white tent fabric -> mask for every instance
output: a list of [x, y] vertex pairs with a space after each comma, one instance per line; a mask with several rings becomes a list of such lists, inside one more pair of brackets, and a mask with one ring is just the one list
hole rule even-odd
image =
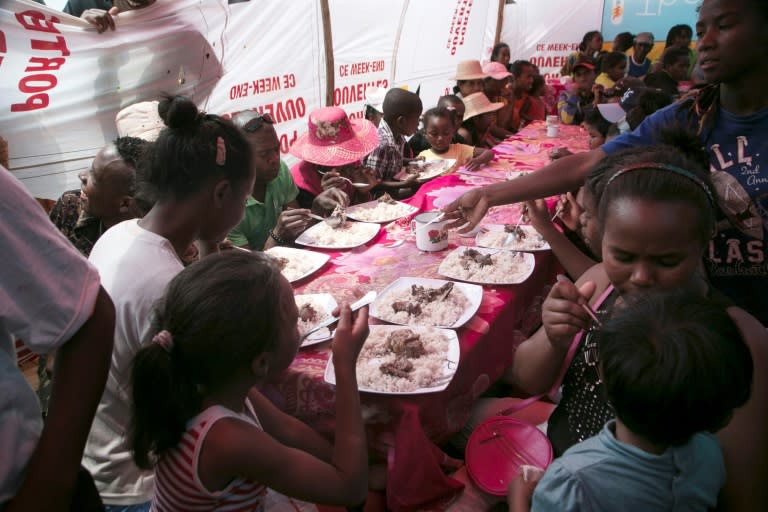
[[[248, 108], [271, 113], [276, 119], [284, 158], [291, 163], [288, 147], [306, 130], [308, 113], [326, 102], [326, 55], [320, 0], [262, 0], [231, 3], [226, 0], [159, 0], [145, 9], [118, 14], [116, 31], [99, 34], [85, 22], [28, 0], [0, 0], [0, 134], [10, 142], [10, 168], [36, 197], [56, 198], [66, 189], [78, 187], [77, 172], [88, 167], [97, 149], [117, 135], [114, 120], [118, 110], [135, 102], [156, 99], [161, 93], [190, 95], [204, 111], [226, 115]], [[496, 34], [500, 0], [328, 0], [333, 58], [333, 101], [355, 117], [362, 117], [366, 89], [370, 86], [418, 88], [426, 110], [451, 89], [457, 62], [468, 59], [488, 60]], [[600, 0], [519, 0], [506, 6], [502, 0], [503, 16], [501, 39], [510, 45], [512, 58], [533, 60], [548, 76], [556, 76], [563, 61], [588, 30], [599, 29], [604, 13], [613, 3]]]

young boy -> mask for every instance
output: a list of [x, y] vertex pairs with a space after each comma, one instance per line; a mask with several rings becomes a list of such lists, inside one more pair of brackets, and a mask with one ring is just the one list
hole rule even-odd
[[[718, 440], [711, 434], [728, 424], [734, 409], [742, 406], [749, 398], [753, 371], [751, 355], [739, 331], [722, 304], [697, 294], [678, 292], [648, 295], [624, 303], [595, 335], [600, 361], [591, 366], [604, 380], [607, 394], [617, 418], [609, 422], [601, 433], [571, 448], [549, 467], [533, 493], [532, 511], [619, 510], [710, 510], [715, 508], [719, 492], [725, 481], [724, 463]], [[531, 483], [518, 478], [510, 487], [510, 511], [528, 510], [524, 489], [531, 489]]]
[[573, 86], [567, 90], [561, 92], [558, 104], [558, 111], [562, 123], [567, 124], [580, 124], [584, 118], [585, 110], [592, 107], [595, 96], [593, 92], [593, 88], [595, 79], [595, 69], [594, 65], [588, 62], [578, 62], [573, 69]]
[[382, 182], [380, 187], [384, 189], [392, 189], [396, 190], [413, 183], [415, 177], [401, 182], [394, 177], [401, 171], [406, 160], [404, 156], [405, 137], [414, 134], [417, 130], [422, 110], [422, 102], [416, 94], [399, 88], [393, 88], [387, 92], [383, 105], [384, 114], [378, 128], [379, 145], [371, 154], [366, 157], [364, 164], [375, 171], [378, 177]]
[[689, 50], [686, 48], [680, 48], [674, 47], [666, 50], [662, 56], [661, 60], [662, 64], [662, 70], [645, 75], [644, 82], [646, 86], [658, 89], [674, 98], [681, 96], [678, 90], [679, 83], [687, 80], [690, 58]]

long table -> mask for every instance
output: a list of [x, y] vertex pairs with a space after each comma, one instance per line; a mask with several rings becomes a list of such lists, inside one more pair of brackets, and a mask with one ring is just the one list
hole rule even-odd
[[[540, 323], [541, 305], [560, 267], [550, 252], [535, 253], [535, 270], [523, 284], [504, 286], [485, 286], [479, 312], [466, 324], [457, 330], [461, 351], [458, 369], [448, 387], [443, 392], [408, 396], [362, 393], [361, 398], [370, 446], [387, 464], [387, 502], [395, 510], [418, 505], [451, 493], [458, 486], [443, 475], [440, 465], [449, 460], [436, 446], [460, 431], [468, 419], [472, 404], [512, 363], [516, 347], [534, 331]], [[389, 224], [367, 245], [349, 251], [329, 252], [330, 260], [322, 270], [294, 286], [296, 293], [330, 293], [338, 301], [352, 302], [370, 290], [380, 291], [400, 276], [439, 278], [437, 270], [446, 253], [459, 246], [474, 246], [474, 238], [465, 238], [452, 231], [449, 235], [449, 249], [438, 252], [423, 252], [416, 249], [408, 218]], [[586, 150], [586, 133], [578, 127], [562, 126], [558, 139], [546, 139], [544, 123], [535, 123], [495, 147], [496, 157], [490, 166], [473, 173], [458, 172], [426, 182], [408, 202], [423, 211], [438, 209], [471, 188], [505, 179], [509, 171], [532, 171], [547, 163], [549, 148], [566, 146], [573, 151]], [[334, 387], [323, 380], [330, 353], [330, 343], [303, 348], [279, 381], [265, 391], [279, 407], [329, 436], [334, 432]], [[516, 204], [492, 209], [482, 223], [513, 223], [518, 221], [520, 209]]]

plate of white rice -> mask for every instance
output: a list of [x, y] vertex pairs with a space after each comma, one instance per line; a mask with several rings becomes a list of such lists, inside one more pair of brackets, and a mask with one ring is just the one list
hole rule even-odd
[[375, 223], [344, 221], [340, 227], [332, 227], [324, 222], [319, 222], [305, 231], [296, 239], [296, 243], [310, 247], [325, 249], [351, 249], [362, 245], [373, 239], [378, 233], [381, 226]]
[[515, 225], [493, 224], [483, 225], [483, 228], [476, 238], [476, 245], [479, 247], [494, 248], [501, 248], [513, 251], [520, 251], [531, 252], [546, 251], [551, 249], [549, 245], [533, 226], [527, 225], [521, 225], [517, 226], [521, 235], [513, 236], [510, 230], [514, 229]]
[[364, 222], [383, 223], [390, 222], [410, 215], [418, 211], [418, 208], [402, 202], [395, 201], [391, 203], [377, 200], [352, 206], [347, 209], [347, 216], [352, 219]]
[[447, 255], [443, 260], [438, 271], [443, 276], [473, 283], [495, 285], [508, 285], [521, 283], [528, 279], [532, 273], [535, 265], [535, 257], [530, 253], [483, 248], [459, 247]]
[[[356, 367], [359, 390], [364, 392], [399, 395], [408, 395], [439, 392], [447, 388], [458, 367], [460, 352], [459, 340], [455, 331], [430, 327], [379, 325], [371, 325], [369, 335], [359, 355]], [[335, 385], [335, 373], [332, 358], [329, 358], [324, 377], [326, 382]], [[409, 340], [409, 348], [418, 345], [418, 352], [402, 350], [403, 344], [395, 342], [393, 336]], [[407, 370], [394, 373], [386, 368], [393, 365]]]
[[291, 283], [298, 281], [312, 274], [321, 268], [330, 259], [330, 255], [305, 250], [285, 247], [273, 247], [263, 252], [279, 260], [278, 264], [284, 277]]
[[[374, 317], [392, 323], [402, 325], [458, 328], [472, 318], [477, 311], [482, 300], [483, 290], [480, 285], [434, 279], [403, 277], [394, 281], [381, 292], [371, 306], [370, 314]], [[431, 293], [444, 286], [451, 286], [452, 290], [443, 300], [427, 301], [419, 300], [414, 293], [414, 286]]]
[[[299, 310], [298, 329], [301, 336], [315, 326], [332, 316], [334, 310], [337, 306], [337, 302], [331, 294], [324, 293], [322, 294], [303, 294], [295, 295], [295, 302]], [[323, 328], [309, 335], [300, 346], [305, 347], [326, 341], [332, 337], [332, 331], [327, 328]]]

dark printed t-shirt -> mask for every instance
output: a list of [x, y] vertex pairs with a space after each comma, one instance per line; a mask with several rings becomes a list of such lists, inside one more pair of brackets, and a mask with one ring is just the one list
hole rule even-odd
[[[701, 141], [710, 156], [710, 167], [719, 205], [717, 234], [710, 242], [704, 259], [713, 285], [761, 321], [764, 325], [768, 325], [768, 266], [766, 262], [766, 227], [768, 223], [768, 169], [764, 168], [768, 161], [768, 107], [755, 113], [741, 116], [720, 109], [713, 125], [702, 132]], [[685, 123], [686, 113], [679, 110], [679, 104], [673, 104], [648, 117], [634, 132], [623, 134], [601, 147], [608, 154], [627, 148], [655, 144], [662, 129]]]

